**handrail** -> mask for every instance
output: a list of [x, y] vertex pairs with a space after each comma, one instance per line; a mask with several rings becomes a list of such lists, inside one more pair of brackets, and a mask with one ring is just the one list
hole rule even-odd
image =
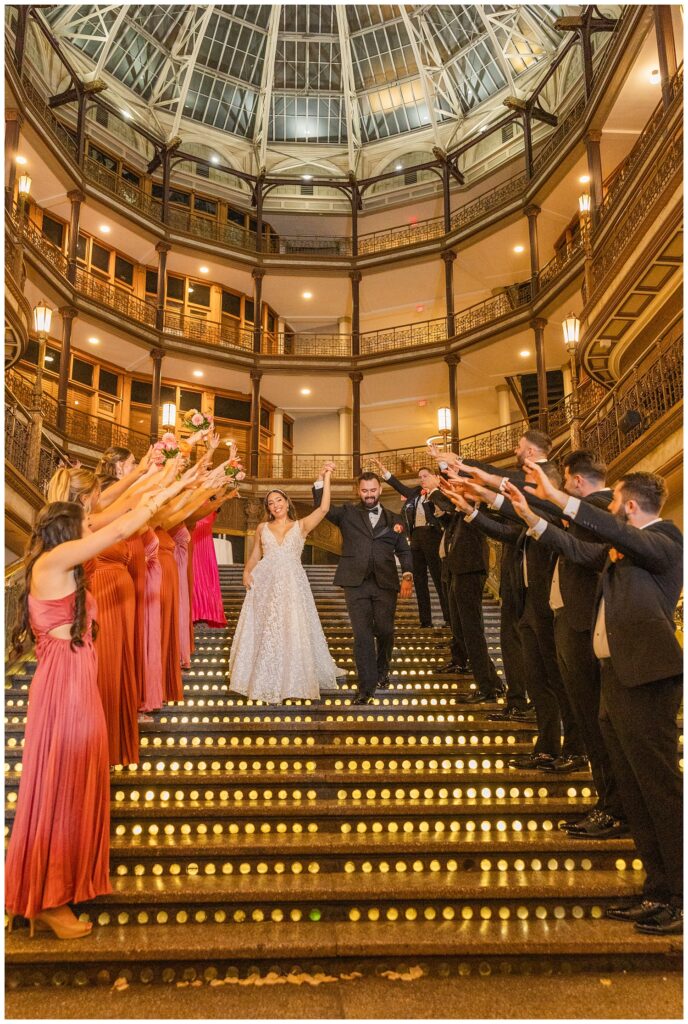
[[553, 438], [569, 426], [574, 418], [574, 414], [580, 417], [584, 417], [594, 409], [596, 405], [608, 395], [609, 389], [594, 378], [587, 378], [579, 384], [575, 392], [566, 393], [560, 401], [548, 411], [547, 416], [548, 433]]
[[42, 431], [40, 441], [40, 450], [38, 454], [38, 467], [35, 479], [31, 479], [31, 447], [33, 428], [33, 418], [31, 413], [6, 385], [5, 392], [5, 454], [6, 462], [33, 484], [43, 495], [54, 471], [61, 465], [67, 464], [69, 458], [56, 443]]
[[[402, 225], [366, 232], [359, 236], [358, 249], [360, 255], [383, 252], [441, 238], [445, 235], [443, 218], [428, 218], [413, 225]], [[84, 177], [158, 223], [162, 222], [162, 204], [142, 189], [132, 185], [86, 155], [83, 162]], [[228, 223], [214, 222], [204, 217], [171, 208], [169, 225], [172, 229], [235, 245], [244, 250], [257, 252], [257, 233]], [[451, 214], [451, 234], [523, 194], [530, 181], [521, 173], [487, 191]], [[326, 253], [336, 256], [352, 256], [352, 243], [349, 237], [269, 236], [264, 241], [264, 251], [271, 255], [310, 254], [321, 257]], [[49, 133], [72, 161], [76, 162], [76, 143], [70, 132], [48, 106], [26, 63], [19, 78], [28, 102]], [[560, 148], [567, 137], [574, 132], [582, 120], [588, 102], [582, 95], [567, 113], [556, 129], [536, 145], [533, 161], [533, 173], [537, 173]], [[610, 42], [605, 46], [601, 63], [597, 61], [596, 78], [619, 48]], [[622, 35], [619, 30], [624, 18], [618, 18], [616, 38]]]
[[[581, 440], [584, 447], [594, 448], [603, 462], [611, 463], [653, 423], [677, 405], [683, 398], [683, 326], [682, 320], [672, 326], [659, 342], [637, 360], [616, 383], [581, 426]], [[628, 412], [639, 413], [639, 421], [629, 429], [622, 429], [621, 423]]]

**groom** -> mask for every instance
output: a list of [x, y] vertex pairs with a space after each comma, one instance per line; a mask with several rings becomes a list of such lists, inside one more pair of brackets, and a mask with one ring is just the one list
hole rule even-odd
[[[360, 503], [332, 507], [325, 517], [339, 527], [343, 538], [342, 552], [334, 579], [334, 584], [343, 587], [354, 636], [354, 656], [358, 677], [359, 694], [353, 704], [372, 704], [376, 686], [389, 686], [389, 668], [394, 642], [394, 622], [398, 593], [404, 599], [410, 598], [413, 590], [412, 557], [408, 537], [401, 517], [380, 505], [382, 485], [378, 475], [364, 471], [357, 480]], [[326, 462], [313, 488], [314, 505], [317, 509], [322, 500], [323, 474], [332, 464]], [[402, 568], [402, 581], [400, 589], [395, 554], [399, 558]]]

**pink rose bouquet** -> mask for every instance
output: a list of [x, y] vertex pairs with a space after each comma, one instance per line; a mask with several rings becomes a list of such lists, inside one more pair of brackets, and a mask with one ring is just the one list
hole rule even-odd
[[247, 477], [241, 462], [238, 458], [230, 459], [225, 468], [225, 475], [230, 478], [235, 485]]
[[180, 454], [180, 450], [176, 436], [170, 432], [165, 432], [162, 436], [153, 446], [153, 457], [157, 464], [161, 465]]
[[213, 417], [205, 414], [196, 409], [191, 409], [185, 413], [182, 422], [183, 426], [193, 433], [200, 431], [212, 430], [214, 425], [214, 421]]

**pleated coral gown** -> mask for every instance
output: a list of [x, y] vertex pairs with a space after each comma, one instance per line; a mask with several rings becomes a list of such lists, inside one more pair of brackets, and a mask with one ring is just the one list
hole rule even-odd
[[144, 616], [145, 662], [145, 692], [142, 710], [147, 712], [162, 708], [163, 698], [162, 646], [161, 633], [161, 604], [162, 570], [158, 556], [159, 543], [157, 534], [150, 528], [142, 535], [145, 559], [145, 593]]
[[179, 647], [179, 574], [175, 557], [175, 544], [169, 533], [159, 528], [155, 530], [159, 541], [158, 556], [162, 572], [161, 603], [161, 637], [163, 688], [164, 702], [179, 701], [183, 700], [183, 691]]
[[175, 545], [175, 559], [177, 567], [179, 580], [179, 602], [178, 606], [179, 624], [179, 643], [181, 666], [185, 668], [190, 668], [190, 604], [188, 578], [188, 563], [190, 534], [185, 524], [181, 523], [168, 532]]
[[212, 528], [218, 513], [214, 511], [196, 523], [193, 533], [193, 569], [192, 616], [194, 622], [204, 622], [213, 627], [220, 628], [228, 626], [223, 606], [217, 559], [213, 542]]
[[138, 688], [134, 662], [134, 624], [136, 603], [134, 586], [128, 567], [130, 558], [127, 540], [113, 545], [97, 557], [88, 585], [98, 606], [99, 633], [96, 643], [98, 655], [98, 683], [107, 724], [111, 765], [137, 763], [139, 755], [138, 708]]
[[128, 569], [134, 585], [135, 604], [134, 609], [134, 630], [133, 641], [134, 669], [137, 685], [138, 707], [140, 711], [148, 710], [144, 706], [146, 702], [146, 669], [145, 646], [145, 596], [146, 574], [146, 557], [143, 536], [133, 536], [126, 540], [129, 553]]
[[7, 854], [5, 902], [9, 912], [31, 918], [45, 910], [71, 903], [80, 903], [110, 892], [109, 868], [110, 789], [107, 729], [97, 681], [97, 654], [91, 638], [91, 620], [98, 617], [92, 596], [87, 594], [87, 626], [83, 647], [72, 648], [69, 640], [50, 636], [50, 632], [73, 621], [74, 594], [55, 600], [40, 600], [29, 597], [30, 623], [36, 639], [37, 668], [30, 688], [22, 771], [15, 817]]
[[192, 611], [192, 603], [194, 584], [194, 571], [193, 567], [194, 551], [194, 532], [193, 528], [189, 531], [190, 535], [188, 550], [187, 573], [187, 582], [189, 599], [188, 604], [188, 628], [190, 640], [190, 653], [193, 654], [195, 650], [195, 644], [194, 625]]

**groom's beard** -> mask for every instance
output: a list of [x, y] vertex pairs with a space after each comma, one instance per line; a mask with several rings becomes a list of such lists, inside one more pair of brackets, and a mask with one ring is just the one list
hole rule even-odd
[[363, 497], [361, 500], [364, 505], [368, 508], [373, 508], [379, 504], [379, 498], [367, 497]]

